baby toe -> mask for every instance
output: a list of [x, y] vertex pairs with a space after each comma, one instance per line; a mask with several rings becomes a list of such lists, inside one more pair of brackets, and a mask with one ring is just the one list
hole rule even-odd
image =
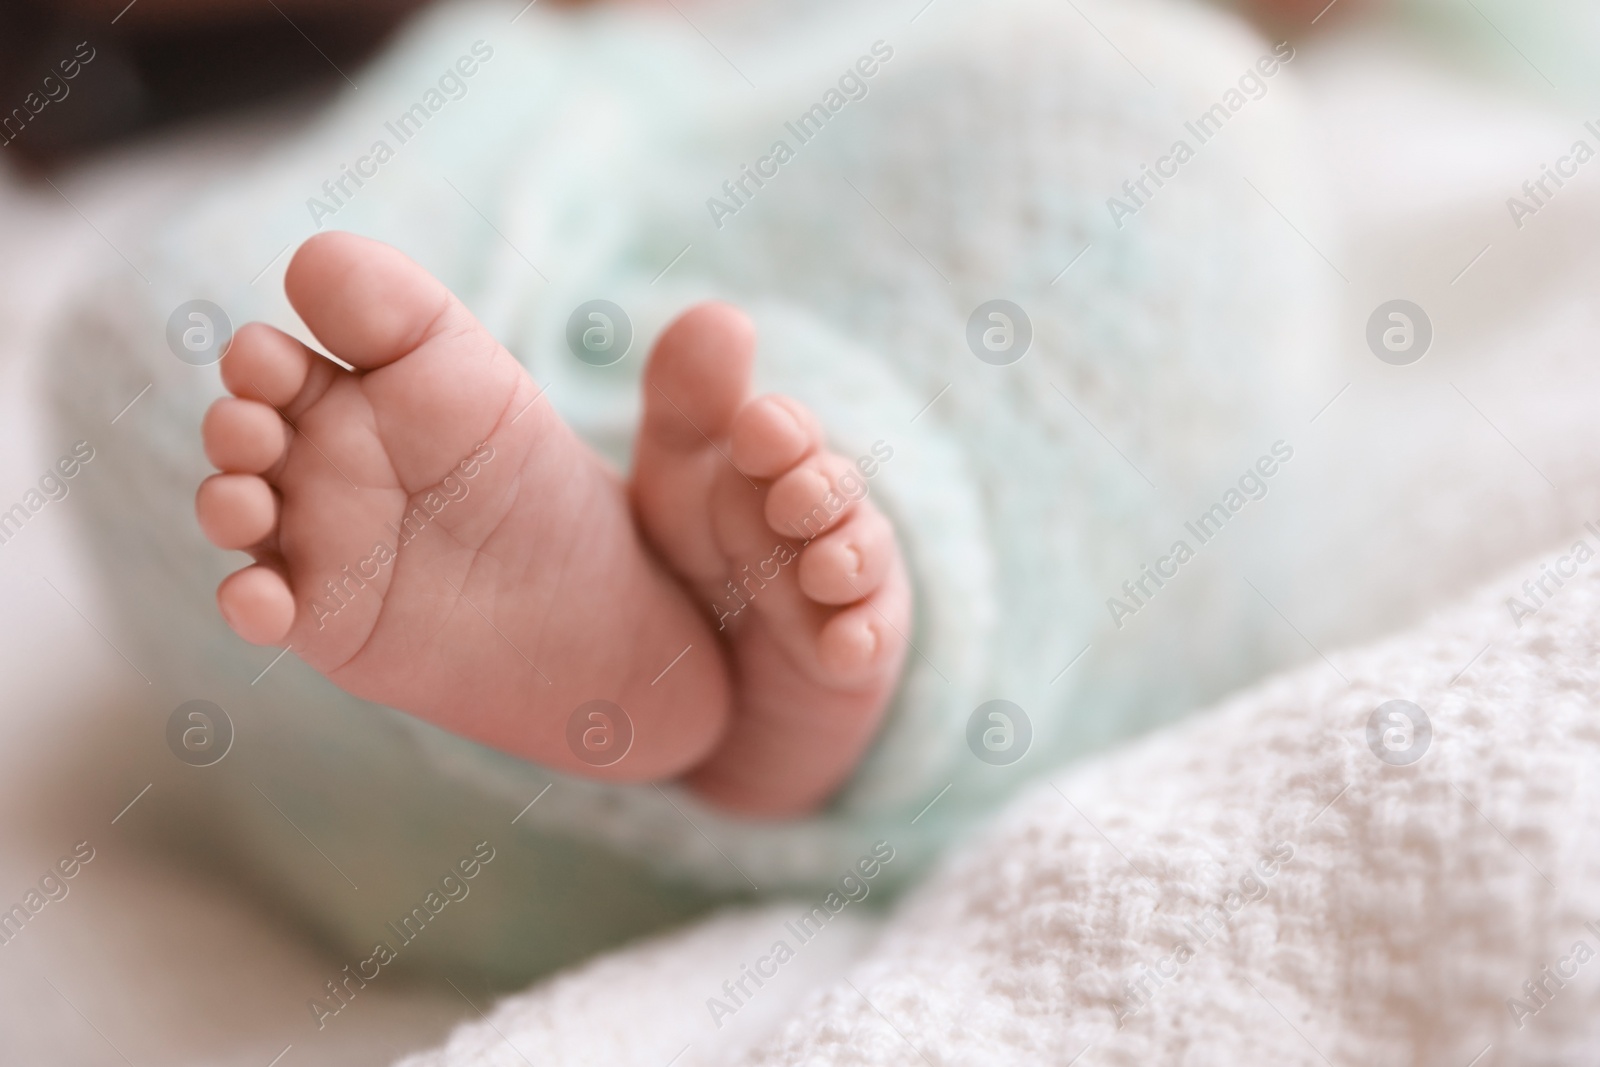
[[206, 479], [199, 488], [196, 499], [196, 514], [205, 536], [216, 546], [225, 549], [241, 550], [260, 543], [271, 533], [277, 523], [278, 503], [272, 488], [260, 477], [248, 474], [219, 474]]
[[259, 402], [228, 397], [217, 400], [207, 412], [202, 423], [202, 439], [207, 457], [214, 466], [225, 472], [260, 474], [269, 471], [285, 453], [289, 438], [288, 427], [270, 406]]
[[855, 606], [842, 610], [826, 622], [818, 633], [816, 651], [818, 664], [838, 680], [845, 683], [872, 677], [884, 660], [889, 642], [885, 637], [886, 624], [869, 602], [863, 602]]
[[644, 372], [644, 408], [640, 437], [669, 451], [703, 448], [707, 441], [723, 438], [749, 390], [756, 343], [754, 326], [740, 309], [712, 300], [690, 308], [671, 323], [656, 342]]
[[298, 340], [270, 326], [253, 322], [241, 327], [234, 336], [220, 364], [223, 385], [237, 397], [259, 400], [279, 409], [286, 408], [299, 397], [314, 378], [331, 379], [334, 365], [316, 355]]
[[834, 684], [849, 686], [882, 683], [900, 668], [909, 646], [911, 599], [909, 579], [897, 555], [891, 555], [887, 572], [878, 588], [867, 598], [838, 610], [822, 624], [818, 632], [815, 647], [816, 660], [821, 669], [832, 674]]
[[800, 555], [798, 574], [801, 590], [812, 600], [825, 604], [851, 604], [876, 591], [887, 575], [897, 552], [892, 526], [882, 513], [869, 506], [861, 508], [843, 525], [810, 543]]
[[834, 453], [820, 453], [810, 457], [778, 478], [769, 489], [764, 511], [766, 520], [773, 530], [791, 538], [809, 542], [847, 518], [857, 501], [864, 496], [864, 486], [848, 459]]
[[731, 457], [736, 467], [752, 477], [771, 478], [779, 476], [822, 445], [823, 439], [820, 423], [806, 407], [793, 399], [782, 395], [769, 395], [751, 399], [736, 413], [731, 430]]
[[219, 609], [231, 628], [242, 638], [255, 644], [268, 645], [280, 643], [288, 633], [294, 621], [295, 605], [288, 584], [280, 573], [268, 566], [257, 564], [233, 573], [218, 586], [217, 597]]
[[499, 346], [440, 281], [394, 246], [349, 232], [330, 230], [309, 236], [292, 255], [283, 280], [286, 296], [314, 336], [334, 355], [361, 370], [385, 366], [416, 350], [423, 342], [445, 330], [457, 330], [455, 351], [492, 352]]

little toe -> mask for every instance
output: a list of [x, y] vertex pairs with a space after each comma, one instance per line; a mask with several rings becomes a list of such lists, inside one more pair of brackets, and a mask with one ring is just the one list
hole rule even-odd
[[[315, 353], [294, 337], [263, 323], [248, 323], [235, 334], [220, 365], [223, 384], [234, 396], [261, 401], [281, 411], [308, 392], [314, 400], [339, 369]], [[307, 402], [301, 398], [300, 407]]]
[[288, 584], [279, 572], [268, 566], [257, 564], [233, 573], [219, 585], [217, 593], [218, 606], [225, 620], [240, 637], [255, 644], [271, 645], [280, 643], [289, 632], [295, 618], [295, 606]]
[[788, 397], [774, 394], [755, 398], [746, 403], [737, 413], [732, 424], [730, 447], [732, 461], [743, 472], [756, 478], [773, 478], [781, 475], [823, 444], [823, 435], [820, 423], [807, 407]]
[[773, 530], [793, 539], [808, 541], [819, 536], [845, 519], [864, 495], [865, 486], [850, 461], [835, 453], [820, 453], [810, 457], [777, 479], [769, 489], [764, 511], [766, 520]]
[[214, 466], [225, 472], [261, 474], [270, 470], [285, 455], [291, 430], [271, 406], [257, 401], [226, 397], [212, 404], [202, 421], [202, 439], [207, 457]]
[[274, 490], [257, 475], [228, 473], [211, 476], [202, 482], [196, 497], [196, 514], [204, 534], [217, 548], [242, 550], [262, 542], [277, 525], [278, 503]]
[[852, 678], [871, 672], [884, 644], [881, 635], [881, 624], [868, 605], [862, 605], [839, 612], [822, 627], [817, 640], [817, 658], [823, 668], [844, 678]]
[[802, 551], [798, 566], [799, 587], [809, 598], [820, 603], [836, 605], [851, 604], [873, 593], [882, 583], [889, 572], [897, 551], [892, 527], [887, 518], [875, 508], [868, 506], [860, 509], [840, 527], [813, 541]]
[[815, 653], [819, 667], [833, 675], [839, 685], [858, 685], [881, 681], [899, 668], [905, 654], [906, 641], [902, 634], [909, 625], [910, 603], [909, 581], [901, 567], [891, 566], [890, 575], [872, 596], [853, 605], [839, 610], [821, 626], [817, 636]]

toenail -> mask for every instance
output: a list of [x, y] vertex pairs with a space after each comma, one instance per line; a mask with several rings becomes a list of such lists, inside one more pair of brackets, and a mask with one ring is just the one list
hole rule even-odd
[[843, 547], [849, 558], [847, 573], [849, 577], [860, 577], [864, 563], [864, 558], [860, 549], [853, 544], [848, 544]]
[[863, 627], [867, 638], [865, 653], [862, 658], [864, 663], [871, 663], [876, 657], [880, 644], [880, 638], [876, 627], [869, 623]]

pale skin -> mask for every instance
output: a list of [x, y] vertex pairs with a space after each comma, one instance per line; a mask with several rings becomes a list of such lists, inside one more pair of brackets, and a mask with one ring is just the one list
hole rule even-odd
[[[219, 471], [199, 486], [196, 516], [211, 543], [255, 558], [220, 584], [222, 617], [248, 642], [285, 646], [351, 694], [407, 711], [445, 729], [560, 771], [627, 783], [680, 778], [710, 802], [741, 815], [798, 816], [824, 803], [849, 776], [876, 732], [903, 665], [911, 610], [910, 585], [891, 524], [860, 488], [853, 461], [828, 450], [817, 418], [791, 397], [750, 395], [757, 341], [749, 319], [726, 303], [688, 308], [657, 340], [644, 373], [644, 411], [630, 477], [621, 477], [570, 431], [526, 372], [440, 283], [392, 247], [337, 231], [305, 241], [287, 268], [286, 294], [318, 342], [357, 369], [351, 374], [281, 331], [255, 322], [239, 329], [219, 367], [230, 396], [214, 403], [202, 425], [205, 453]], [[566, 730], [575, 708], [597, 698], [615, 702], [634, 724], [633, 747], [612, 766], [592, 767], [570, 749]], [[733, 616], [728, 581], [740, 581], [746, 606]]]

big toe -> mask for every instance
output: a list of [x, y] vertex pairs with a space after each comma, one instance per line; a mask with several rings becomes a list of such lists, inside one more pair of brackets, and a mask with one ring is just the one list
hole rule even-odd
[[645, 417], [641, 433], [662, 444], [696, 447], [727, 437], [733, 419], [748, 393], [755, 348], [755, 327], [744, 313], [732, 305], [714, 301], [696, 305], [679, 316], [659, 337], [645, 372]]
[[332, 353], [361, 370], [385, 365], [417, 348], [442, 319], [459, 316], [457, 303], [448, 289], [419, 265], [392, 246], [351, 233], [332, 231], [311, 236], [298, 248], [287, 269], [284, 284], [291, 303], [314, 334]]
[[[370, 409], [371, 439], [380, 442], [402, 486], [411, 492], [433, 484], [517, 416], [539, 392], [515, 360], [444, 285], [394, 247], [352, 234], [330, 231], [308, 239], [296, 253], [285, 279], [286, 294], [309, 328], [332, 353], [361, 371], [360, 390]], [[520, 432], [536, 436], [535, 426], [558, 422], [547, 410], [531, 412]]]
[[[644, 373], [644, 412], [636, 445], [631, 489], [640, 521], [647, 536], [679, 576], [695, 583], [714, 580], [725, 565], [715, 545], [709, 504], [719, 475], [732, 472], [726, 446], [729, 428], [748, 393], [755, 346], [755, 332], [748, 318], [730, 305], [712, 302], [695, 306], [678, 317], [657, 340]], [[753, 482], [742, 481], [750, 494], [758, 492]]]

